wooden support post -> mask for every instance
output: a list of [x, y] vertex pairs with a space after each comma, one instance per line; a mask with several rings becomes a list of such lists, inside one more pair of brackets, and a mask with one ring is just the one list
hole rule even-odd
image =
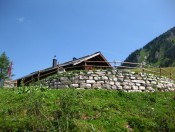
[[57, 74], [59, 71], [59, 63], [58, 61], [57, 68]]
[[17, 87], [18, 85], [17, 81], [14, 81], [14, 87]]
[[34, 76], [32, 74], [32, 79], [31, 81], [33, 84], [34, 80]]
[[19, 85], [24, 86], [25, 84], [25, 78], [23, 78], [20, 83], [22, 83]]
[[162, 68], [160, 66], [160, 76], [162, 76]]
[[170, 70], [170, 79], [172, 79], [172, 74]]
[[144, 64], [142, 64], [141, 68], [142, 66], [142, 73], [144, 73]]
[[85, 70], [87, 70], [87, 63], [85, 59], [84, 63], [85, 61]]
[[40, 71], [38, 71], [38, 82], [40, 79]]
[[116, 60], [114, 60], [114, 67], [116, 70]]

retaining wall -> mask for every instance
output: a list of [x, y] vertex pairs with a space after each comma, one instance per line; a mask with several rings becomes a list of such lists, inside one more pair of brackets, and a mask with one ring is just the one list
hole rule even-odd
[[112, 70], [98, 70], [94, 71], [77, 71], [58, 73], [57, 75], [53, 76], [52, 76], [41, 81], [43, 85], [47, 86], [50, 88], [58, 89], [65, 88], [73, 88], [92, 89], [105, 89], [122, 90], [128, 92], [144, 92], [165, 91], [175, 91], [175, 82], [172, 80], [165, 77], [159, 77], [155, 75], [143, 73], [127, 72]]

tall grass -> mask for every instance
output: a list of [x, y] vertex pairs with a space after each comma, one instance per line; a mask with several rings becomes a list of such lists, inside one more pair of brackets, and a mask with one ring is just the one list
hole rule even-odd
[[26, 87], [22, 89], [0, 89], [0, 130], [3, 131], [175, 131], [175, 92], [160, 93], [162, 92], [148, 93], [126, 93], [121, 91], [99, 90], [78, 90], [74, 89], [52, 90], [46, 89], [42, 90], [38, 87]]

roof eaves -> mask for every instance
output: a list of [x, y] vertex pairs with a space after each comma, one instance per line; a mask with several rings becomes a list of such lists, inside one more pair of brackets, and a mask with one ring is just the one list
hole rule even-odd
[[15, 80], [19, 80], [30, 77], [34, 75], [40, 73], [38, 72], [42, 73], [40, 72], [46, 72], [55, 68], [57, 67], [51, 67], [49, 68], [48, 68], [41, 70], [33, 72], [27, 75], [17, 79]]

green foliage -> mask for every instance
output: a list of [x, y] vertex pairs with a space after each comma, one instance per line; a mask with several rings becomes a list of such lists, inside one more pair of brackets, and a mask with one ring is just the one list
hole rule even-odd
[[[140, 58], [140, 53], [141, 49], [137, 50], [133, 52], [126, 58], [125, 62], [131, 62], [138, 63]], [[129, 64], [122, 64], [122, 66], [137, 67], [135, 65]]]
[[[171, 29], [153, 40], [147, 44], [141, 49], [137, 50], [129, 55], [126, 59], [125, 62], [146, 62], [148, 64], [155, 66], [168, 67], [173, 65], [175, 58], [175, 38], [175, 27]], [[147, 57], [145, 61], [144, 56], [148, 56]]]
[[175, 43], [175, 38], [171, 40], [174, 45]]
[[175, 62], [173, 62], [172, 65], [172, 67], [175, 67]]
[[146, 61], [146, 57], [148, 56], [146, 51], [143, 49], [140, 51], [140, 57], [138, 61], [139, 63], [142, 62]]
[[33, 86], [29, 87], [25, 87], [25, 89], [32, 89], [31, 92], [25, 92], [19, 93], [19, 89], [0, 89], [0, 130], [3, 131], [127, 131], [175, 131], [175, 94], [174, 92], [160, 93], [162, 92], [148, 93], [127, 93], [120, 91], [98, 90], [78, 90], [74, 89], [54, 90], [39, 90], [38, 91], [39, 87], [35, 88]]
[[9, 58], [7, 57], [5, 52], [3, 52], [0, 56], [0, 79], [6, 79], [7, 77], [8, 70], [9, 62]]
[[29, 86], [31, 87], [25, 86], [20, 87], [16, 88], [19, 90], [15, 91], [20, 94], [29, 93], [42, 92], [44, 92], [48, 90], [48, 88], [47, 87], [35, 86]]

